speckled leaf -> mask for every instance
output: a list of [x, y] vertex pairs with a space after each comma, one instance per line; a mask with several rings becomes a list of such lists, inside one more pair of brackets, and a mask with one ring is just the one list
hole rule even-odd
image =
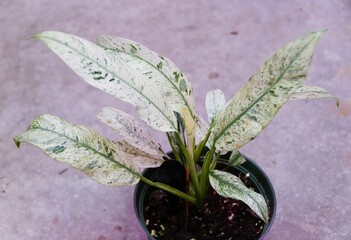
[[250, 78], [249, 82], [245, 84], [228, 104], [224, 110], [220, 112], [217, 118], [217, 122], [214, 128], [214, 138], [216, 147], [221, 150], [226, 150], [230, 151], [239, 148], [256, 137], [270, 122], [282, 106], [289, 100], [291, 95], [301, 86], [306, 77], [312, 58], [314, 49], [317, 42], [324, 32], [323, 30], [318, 32], [310, 33], [303, 36], [288, 44], [275, 52], [258, 71], [257, 73]]
[[[184, 99], [179, 94], [179, 88], [166, 82], [164, 74], [148, 64], [143, 60], [132, 55], [124, 52], [109, 51], [95, 44], [76, 36], [59, 32], [48, 31], [37, 34], [33, 37], [40, 39], [83, 79], [90, 84], [122, 100], [130, 103], [135, 106], [139, 116], [145, 123], [154, 128], [161, 131], [176, 131], [177, 124], [173, 111], [172, 106], [181, 104], [185, 105]], [[183, 92], [190, 91], [190, 86], [179, 71], [176, 75]], [[127, 48], [131, 51], [136, 52], [140, 51], [141, 47], [130, 44]]]
[[339, 106], [340, 100], [327, 91], [327, 90], [317, 86], [302, 86], [298, 88], [297, 88], [295, 92], [291, 95], [290, 99], [293, 100], [306, 99], [325, 98], [334, 98], [336, 102], [337, 106]]
[[217, 90], [211, 91], [207, 93], [206, 98], [206, 107], [209, 120], [210, 123], [214, 122], [217, 115], [225, 106], [226, 102], [225, 97], [222, 91], [218, 89]]
[[157, 154], [158, 155], [153, 155], [149, 153], [143, 151], [130, 144], [130, 143], [126, 141], [122, 141], [120, 142], [116, 142], [117, 149], [118, 151], [122, 151], [126, 155], [127, 159], [133, 159], [133, 163], [135, 163], [138, 167], [143, 168], [152, 168], [159, 167], [164, 161], [164, 160], [161, 155]]
[[[142, 45], [134, 41], [128, 39], [112, 36], [102, 35], [97, 38], [97, 44], [109, 51], [114, 52], [117, 56], [121, 55], [129, 59], [130, 62], [134, 64], [134, 67], [143, 69], [147, 72], [147, 76], [153, 79], [153, 81], [157, 82], [163, 86], [163, 89], [154, 89], [154, 93], [159, 97], [163, 98], [167, 101], [171, 100], [172, 105], [175, 107], [178, 105], [184, 106], [188, 109], [192, 116], [195, 116], [195, 106], [194, 99], [192, 95], [192, 87], [186, 76], [184, 74], [172, 61], [154, 52]], [[173, 108], [171, 109], [177, 111], [178, 109]]]
[[104, 138], [92, 129], [81, 126], [74, 125], [57, 117], [49, 115], [42, 115], [33, 120], [26, 132], [13, 138], [18, 147], [23, 142], [28, 142], [38, 147], [49, 156], [58, 161], [67, 163], [77, 169], [82, 171], [93, 179], [103, 184], [113, 186], [132, 185], [138, 183], [140, 174], [137, 166], [121, 152], [116, 151], [116, 145], [112, 142]]
[[160, 144], [153, 138], [148, 130], [141, 124], [135, 120], [132, 116], [117, 109], [110, 107], [104, 107], [98, 115], [98, 118], [112, 128], [116, 132], [118, 136], [124, 139], [131, 145], [148, 154], [158, 156], [162, 161], [162, 157], [167, 155], [163, 151]]
[[246, 187], [245, 185], [239, 178], [232, 174], [227, 172], [216, 170], [211, 170], [209, 176], [210, 184], [219, 195], [226, 197], [243, 201], [246, 204], [263, 220], [267, 223], [269, 219], [268, 212], [268, 208], [264, 198], [262, 195]]
[[237, 150], [233, 150], [231, 153], [230, 157], [229, 158], [229, 165], [232, 166], [238, 166], [242, 164], [246, 161], [245, 157]]

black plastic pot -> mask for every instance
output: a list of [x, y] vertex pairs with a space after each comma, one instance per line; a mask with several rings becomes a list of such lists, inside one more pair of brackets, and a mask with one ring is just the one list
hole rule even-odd
[[[263, 230], [261, 235], [260, 240], [264, 239], [273, 224], [276, 212], [276, 198], [274, 190], [272, 185], [268, 177], [258, 165], [253, 161], [246, 157], [245, 157], [247, 161], [241, 165], [237, 167], [230, 167], [225, 170], [236, 175], [243, 174], [251, 181], [256, 191], [263, 195], [268, 205], [269, 213], [269, 222], [265, 226]], [[155, 188], [148, 185], [143, 182], [139, 182], [135, 188], [134, 197], [134, 209], [137, 216], [139, 222], [142, 227], [150, 240], [154, 240], [147, 228], [145, 224], [144, 213], [145, 206], [149, 196], [151, 192], [155, 190]], [[143, 174], [145, 177], [151, 180], [156, 180], [157, 169], [152, 168], [144, 170]], [[227, 167], [227, 160], [230, 154], [226, 154], [220, 158], [217, 165], [217, 169], [222, 169]]]

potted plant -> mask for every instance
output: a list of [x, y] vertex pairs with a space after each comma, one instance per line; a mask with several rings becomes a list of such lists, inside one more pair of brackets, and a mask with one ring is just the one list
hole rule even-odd
[[[283, 105], [291, 99], [333, 97], [325, 90], [318, 87], [303, 85], [312, 57], [315, 45], [325, 31], [312, 32], [300, 37], [276, 51], [250, 79], [228, 103], [222, 92], [217, 90], [208, 93], [206, 99], [206, 107], [209, 119], [209, 124], [196, 114], [191, 85], [185, 75], [168, 59], [131, 40], [109, 36], [99, 36], [96, 44], [75, 36], [61, 32], [47, 31], [33, 36], [41, 40], [71, 68], [88, 83], [136, 107], [136, 111], [140, 119], [147, 125], [166, 134], [173, 154], [166, 154], [156, 140], [152, 138], [147, 128], [128, 114], [114, 108], [104, 107], [97, 117], [115, 130], [119, 137], [120, 141], [111, 141], [101, 136], [94, 129], [72, 124], [58, 117], [46, 114], [39, 116], [32, 121], [26, 132], [13, 138], [18, 147], [23, 142], [28, 142], [38, 147], [55, 160], [68, 163], [75, 168], [82, 171], [97, 182], [111, 186], [133, 185], [142, 182], [160, 191], [148, 190], [146, 201], [168, 201], [166, 212], [178, 211], [178, 220], [185, 229], [190, 225], [189, 220], [191, 211], [202, 208], [211, 194], [233, 205], [242, 204], [252, 216], [266, 226], [272, 221], [274, 209], [269, 209], [267, 205], [267, 197], [259, 193], [255, 182], [248, 179], [249, 172], [240, 166], [246, 160], [239, 152], [240, 147], [252, 140], [265, 128]], [[160, 225], [162, 231], [147, 233], [150, 238], [160, 237], [166, 230]], [[142, 173], [141, 168], [156, 168], [158, 173]], [[257, 239], [264, 235], [259, 228]], [[233, 216], [225, 216], [230, 220]]]

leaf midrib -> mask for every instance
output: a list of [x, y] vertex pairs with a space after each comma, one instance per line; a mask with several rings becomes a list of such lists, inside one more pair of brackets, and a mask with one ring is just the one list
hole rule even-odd
[[[151, 148], [156, 151], [159, 152], [159, 149], [155, 148], [151, 143], [147, 141], [148, 140], [142, 137], [138, 134], [137, 134], [130, 128], [125, 126], [124, 121], [121, 120], [120, 115], [118, 115], [115, 119], [117, 120], [120, 125], [122, 125], [123, 129], [127, 130], [128, 134], [134, 136], [134, 138], [135, 138]], [[115, 131], [118, 131], [118, 128], [115, 127], [109, 124]], [[133, 123], [133, 124], [138, 126], [135, 127], [140, 127], [142, 126], [137, 123], [139, 122]], [[144, 131], [148, 131], [147, 132], [149, 135], [149, 131], [146, 128]], [[132, 145], [140, 150], [140, 149], [132, 144], [130, 145]]]
[[87, 144], [80, 142], [75, 139], [68, 136], [59, 132], [49, 129], [41, 127], [33, 127], [28, 130], [40, 130], [50, 132], [62, 137], [63, 137], [73, 142], [78, 144], [83, 147], [94, 152], [94, 153], [99, 155], [118, 165], [120, 167], [125, 169], [134, 175], [136, 175], [140, 180], [141, 176], [139, 173], [138, 173], [129, 168], [112, 158], [111, 158], [107, 155], [98, 151]]
[[[158, 106], [145, 95], [143, 94], [134, 87], [131, 85], [126, 81], [117, 75], [101, 65], [101, 64], [82, 53], [76, 49], [71, 47], [71, 46], [65, 44], [65, 43], [54, 38], [51, 38], [46, 36], [42, 36], [38, 35], [38, 38], [44, 38], [49, 40], [54, 41], [76, 52], [80, 55], [93, 62], [99, 67], [100, 67], [113, 76], [119, 79], [124, 83], [131, 88], [136, 92], [143, 97], [155, 107], [165, 118], [170, 123], [174, 130], [178, 129], [174, 126], [174, 125], [172, 121], [168, 117]], [[95, 45], [101, 48], [102, 50], [102, 47], [97, 45]]]
[[105, 49], [107, 49], [113, 51], [121, 52], [131, 56], [137, 58], [142, 61], [148, 64], [158, 71], [160, 74], [164, 76], [167, 80], [176, 90], [181, 97], [186, 106], [193, 117], [194, 117], [194, 114], [191, 109], [188, 102], [180, 90], [168, 76], [156, 66], [154, 65], [150, 62], [145, 59], [140, 57], [140, 56], [127, 52], [118, 48], [113, 48], [100, 46]]
[[262, 95], [258, 98], [251, 104], [241, 113], [232, 121], [224, 128], [222, 130], [217, 136], [214, 140], [214, 144], [216, 143], [218, 139], [220, 139], [227, 130], [229, 128], [233, 125], [242, 117], [254, 106], [274, 87], [275, 87], [278, 82], [282, 79], [286, 72], [290, 67], [293, 63], [307, 47], [314, 39], [314, 36], [296, 55], [296, 56], [289, 64], [284, 70], [273, 84], [265, 91], [264, 91]]
[[[212, 174], [212, 177], [216, 179], [221, 185], [225, 185], [233, 186], [230, 182], [225, 179], [225, 177], [223, 178], [215, 174]], [[256, 206], [258, 206], [262, 216], [263, 216], [264, 219], [265, 217], [266, 210], [265, 212], [264, 209], [262, 209], [260, 204], [255, 200], [257, 199], [250, 197], [252, 196], [248, 194], [249, 198], [255, 202]], [[262, 195], [252, 190], [248, 189], [246, 191], [242, 191], [238, 190], [240, 192], [247, 192], [251, 193], [251, 191], [262, 196]], [[241, 184], [246, 187], [239, 178], [238, 179], [240, 180], [239, 185]], [[246, 202], [245, 204], [247, 205]]]

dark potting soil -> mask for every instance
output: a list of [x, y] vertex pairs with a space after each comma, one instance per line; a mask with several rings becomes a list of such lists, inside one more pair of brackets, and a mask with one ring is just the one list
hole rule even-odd
[[174, 197], [170, 194], [161, 190], [156, 190], [150, 195], [149, 202], [144, 212], [145, 223], [150, 233], [157, 239], [182, 240], [188, 240], [192, 239], [201, 240], [213, 239], [224, 240], [236, 239], [245, 240], [252, 240], [259, 239], [264, 226], [264, 223], [247, 205], [240, 201], [222, 197], [220, 196], [211, 188], [206, 199], [205, 203], [200, 210], [189, 204], [189, 215], [187, 229], [183, 228], [186, 222], [184, 215], [184, 201]]

